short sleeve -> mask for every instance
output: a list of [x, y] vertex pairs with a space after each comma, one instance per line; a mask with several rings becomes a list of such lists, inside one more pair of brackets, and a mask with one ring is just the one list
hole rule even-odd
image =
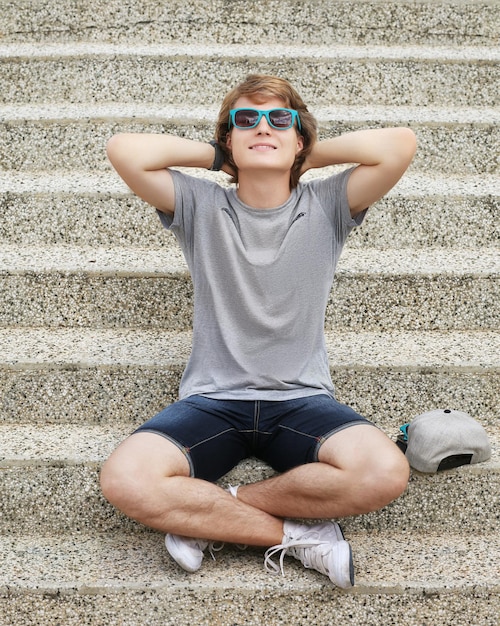
[[318, 199], [319, 203], [331, 222], [339, 240], [344, 241], [352, 230], [363, 222], [366, 210], [357, 215], [355, 219], [351, 216], [350, 209], [347, 197], [347, 185], [349, 178], [355, 167], [351, 167], [342, 172], [323, 179], [318, 179], [314, 180], [309, 183]]

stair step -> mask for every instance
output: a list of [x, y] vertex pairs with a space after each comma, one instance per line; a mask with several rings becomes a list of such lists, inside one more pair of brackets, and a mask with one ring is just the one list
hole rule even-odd
[[[100, 193], [96, 187], [95, 193], [41, 192], [0, 193], [0, 245], [20, 244], [33, 247], [71, 245], [80, 247], [93, 246], [112, 248], [117, 247], [171, 247], [171, 238], [161, 226], [155, 211], [139, 199], [127, 195]], [[350, 248], [421, 248], [459, 246], [466, 248], [495, 247], [500, 237], [500, 227], [496, 217], [500, 207], [500, 199], [477, 187], [477, 195], [447, 196], [438, 192], [419, 197], [392, 194], [376, 203], [370, 210], [362, 227], [351, 234], [346, 245]]]
[[[147, 105], [82, 105], [3, 106], [0, 110], [0, 144], [6, 147], [0, 154], [0, 168], [7, 170], [29, 171], [57, 169], [63, 164], [66, 169], [110, 169], [105, 154], [106, 141], [116, 132], [151, 132], [179, 134], [189, 138], [206, 141], [212, 138], [217, 114], [217, 109], [188, 111], [183, 107], [161, 107], [157, 109]], [[370, 126], [410, 124], [416, 133], [419, 147], [412, 164], [412, 171], [457, 175], [494, 174], [498, 168], [496, 152], [500, 139], [500, 112], [492, 108], [461, 109], [457, 108], [388, 107], [344, 107], [312, 109], [318, 120], [320, 139]]]
[[[57, 534], [88, 529], [97, 532], [121, 528], [141, 532], [143, 527], [125, 518], [104, 501], [98, 483], [99, 466], [112, 451], [131, 431], [113, 427], [60, 425], [56, 426], [0, 426], [0, 492], [3, 502], [0, 530], [1, 534]], [[413, 471], [407, 491], [399, 499], [383, 509], [369, 514], [344, 519], [345, 530], [354, 531], [370, 529], [383, 530], [440, 530], [445, 524], [451, 532], [499, 532], [499, 521], [491, 514], [498, 499], [498, 480], [500, 472], [500, 427], [486, 426], [493, 450], [492, 458], [486, 462], [435, 474], [423, 474]], [[248, 459], [239, 465], [220, 481], [221, 486], [254, 482], [274, 475], [272, 469], [260, 460]], [[34, 506], [34, 502], [46, 502], [44, 507]]]
[[[161, 226], [154, 210], [129, 192], [116, 185], [117, 176], [101, 179], [92, 175], [55, 176], [38, 172], [34, 175], [0, 172], [0, 245], [20, 244], [34, 248], [42, 246], [59, 245], [115, 247], [135, 247], [171, 248], [172, 237]], [[395, 190], [371, 208], [363, 225], [351, 234], [347, 243], [347, 248], [419, 248], [459, 246], [463, 248], [495, 247], [500, 239], [500, 227], [496, 216], [500, 208], [500, 182], [493, 178], [443, 179], [439, 182], [432, 178], [408, 174], [409, 181], [401, 181]], [[69, 190], [73, 181], [74, 191]]]
[[[70, 172], [59, 170], [25, 172], [7, 171], [0, 172], [0, 193], [39, 193], [94, 194], [124, 195], [132, 197], [132, 193], [110, 167], [107, 171], [97, 172], [79, 171], [75, 170]], [[445, 176], [420, 173], [407, 173], [386, 196], [390, 198], [409, 196], [415, 198], [425, 198], [430, 195], [463, 196], [481, 197], [489, 195], [500, 196], [500, 175], [480, 176], [469, 175]], [[222, 172], [210, 172], [206, 170], [194, 168], [176, 168], [187, 173], [228, 185], [228, 177]], [[346, 168], [333, 166], [321, 169], [322, 177], [341, 171]], [[304, 180], [317, 178], [319, 174], [311, 170], [304, 175]]]
[[[0, 272], [12, 275], [36, 272], [46, 273], [55, 271], [64, 274], [75, 272], [92, 272], [98, 275], [136, 275], [145, 276], [172, 275], [185, 276], [189, 271], [179, 246], [172, 239], [168, 250], [152, 250], [148, 248], [118, 248], [110, 249], [91, 247], [52, 246], [33, 250], [26, 250], [18, 246], [0, 246]], [[382, 275], [393, 276], [420, 273], [424, 275], [432, 275], [436, 274], [461, 276], [468, 273], [479, 276], [494, 276], [500, 272], [500, 255], [495, 247], [483, 249], [479, 258], [476, 250], [470, 249], [463, 250], [454, 248], [442, 249], [370, 250], [349, 250], [342, 256], [338, 266], [339, 273], [343, 275], [370, 273], [370, 268], [376, 267], [374, 272]]]
[[[13, 104], [5, 103], [0, 106], [0, 121], [7, 123], [20, 123], [57, 122], [61, 124], [71, 122], [132, 122], [162, 125], [168, 120], [188, 126], [198, 123], [201, 127], [209, 124], [213, 129], [220, 107], [220, 102], [200, 106], [196, 101], [188, 108], [178, 103], [173, 104], [140, 102], [94, 102], [74, 103], [63, 101], [47, 104], [42, 102]], [[457, 106], [451, 101], [442, 105], [421, 107], [409, 105], [379, 105], [375, 104], [365, 105], [356, 104], [331, 106], [314, 104], [310, 108], [322, 128], [333, 121], [342, 124], [362, 124], [369, 122], [399, 125], [409, 123], [430, 124], [439, 122], [446, 126], [451, 124], [492, 125], [500, 122], [500, 112], [496, 106], [486, 106], [482, 105], [466, 107]]]
[[217, 624], [275, 625], [292, 624], [331, 624], [333, 614], [337, 623], [361, 623], [373, 626], [384, 623], [418, 626], [424, 623], [454, 626], [469, 623], [479, 626], [494, 626], [498, 607], [498, 569], [494, 555], [498, 553], [500, 536], [455, 534], [445, 531], [421, 535], [414, 533], [361, 533], [348, 536], [354, 552], [357, 581], [353, 590], [344, 591], [332, 587], [326, 577], [288, 557], [285, 561], [284, 577], [270, 575], [263, 567], [263, 549], [247, 549], [244, 553], [228, 547], [217, 553], [215, 562], [207, 556], [198, 572], [189, 575], [170, 560], [163, 543], [163, 536], [155, 533], [138, 536], [120, 534], [94, 535], [79, 534], [55, 539], [30, 536], [1, 539], [0, 546], [3, 565], [0, 577], [0, 608], [5, 624], [24, 624], [33, 623], [79, 625], [83, 623], [176, 625], [189, 623], [210, 626]]
[[[186, 331], [192, 323], [192, 282], [179, 248], [165, 250], [72, 248], [68, 246], [32, 249], [3, 245], [0, 249], [0, 289], [3, 301], [0, 324], [25, 326], [166, 327]], [[476, 250], [346, 250], [340, 262], [326, 316], [326, 328], [377, 330], [390, 329], [455, 330], [497, 329], [499, 301], [497, 296], [500, 271], [500, 256], [496, 248]]]
[[421, 106], [433, 105], [474, 106], [494, 107], [497, 100], [496, 68], [500, 53], [493, 47], [479, 47], [359, 46], [340, 45], [336, 46], [266, 45], [141, 45], [94, 43], [72, 43], [68, 44], [0, 44], [2, 64], [0, 103], [8, 103], [99, 102], [159, 102], [171, 104], [193, 100], [199, 105], [219, 103], [226, 92], [246, 74], [254, 72], [284, 75], [298, 88], [306, 102], [315, 102], [316, 106], [390, 104]]
[[[187, 332], [131, 329], [127, 330], [0, 328], [0, 420], [6, 424], [51, 424], [120, 425], [121, 432], [130, 431], [176, 399], [180, 377], [190, 351], [191, 334]], [[384, 333], [353, 331], [327, 333], [327, 346], [330, 357], [330, 365], [339, 400], [347, 403], [391, 433], [418, 414], [437, 407], [463, 409], [486, 424], [495, 425], [499, 412], [499, 373], [500, 333], [492, 331], [458, 332], [395, 331]]]
[[[133, 428], [118, 424], [96, 425], [51, 424], [43, 425], [12, 425], [0, 424], [0, 465], [3, 469], [41, 466], [54, 467], [73, 466], [83, 464], [97, 465], [103, 462], [123, 439], [132, 432]], [[252, 462], [243, 462], [240, 469], [234, 472], [234, 482], [238, 484], [245, 482], [254, 482], [261, 479], [262, 475], [270, 471], [266, 464], [254, 459]], [[500, 426], [491, 425], [486, 427], [492, 441], [493, 459], [467, 469], [473, 473], [479, 473], [484, 470], [496, 470], [500, 468]], [[396, 436], [396, 431], [390, 435]], [[227, 483], [231, 482], [228, 478]]]
[[239, 3], [228, 3], [223, 0], [202, 0], [189, 4], [182, 0], [161, 4], [155, 1], [129, 0], [125, 7], [122, 3], [108, 2], [104, 5], [98, 0], [92, 0], [75, 8], [71, 0], [49, 0], [41, 4], [33, 4], [32, 0], [17, 0], [15, 4], [8, 3], [3, 9], [0, 21], [3, 41], [73, 41], [88, 40], [162, 43], [172, 41], [190, 42], [199, 40], [199, 32], [203, 31], [203, 40], [208, 43], [228, 42], [255, 44], [255, 42], [324, 44], [327, 40], [331, 45], [349, 42], [363, 44], [397, 44], [406, 45], [408, 41], [423, 45], [433, 45], [445, 43], [460, 45], [496, 45], [499, 26], [495, 1], [432, 1], [420, 2], [345, 0], [307, 4], [294, 0], [275, 2], [257, 0], [253, 2], [251, 11]]

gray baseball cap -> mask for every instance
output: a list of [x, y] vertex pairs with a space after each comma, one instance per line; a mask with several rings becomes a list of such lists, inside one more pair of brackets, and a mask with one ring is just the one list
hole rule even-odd
[[491, 457], [491, 447], [485, 430], [482, 425], [466, 413], [450, 409], [437, 409], [419, 415], [412, 420], [407, 427], [408, 436], [406, 454], [411, 467], [422, 472], [431, 473], [467, 464], [484, 462]]

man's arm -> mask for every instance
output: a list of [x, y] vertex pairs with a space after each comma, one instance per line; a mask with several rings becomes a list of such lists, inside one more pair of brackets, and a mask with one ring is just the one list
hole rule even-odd
[[349, 178], [347, 186], [347, 195], [351, 213], [353, 217], [384, 196], [399, 180], [410, 164], [416, 149], [416, 136], [410, 128], [395, 128], [363, 130], [345, 134], [335, 138], [316, 143], [304, 164], [303, 171], [313, 168], [318, 168], [336, 164], [353, 163], [359, 164]]
[[175, 197], [173, 181], [168, 168], [172, 166], [210, 168], [214, 160], [215, 151], [212, 145], [170, 135], [154, 134], [116, 134], [107, 142], [107, 154], [111, 163], [119, 175], [134, 193], [153, 206], [163, 212], [173, 213], [175, 208]]

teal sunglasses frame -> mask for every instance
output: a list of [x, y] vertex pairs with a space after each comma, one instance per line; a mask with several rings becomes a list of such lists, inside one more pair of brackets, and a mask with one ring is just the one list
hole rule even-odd
[[[229, 113], [229, 129], [233, 126], [236, 128], [246, 130], [254, 128], [260, 123], [262, 117], [265, 116], [268, 123], [272, 128], [279, 130], [287, 130], [293, 127], [296, 119], [297, 121], [297, 126], [300, 131], [301, 129], [301, 124], [298, 112], [295, 110], [282, 107], [277, 107], [267, 110], [260, 110], [248, 107], [240, 107], [242, 108], [231, 109]], [[236, 122], [236, 114], [241, 111], [249, 111], [258, 115], [257, 116], [255, 123], [249, 126], [239, 126]], [[290, 125], [285, 127], [277, 126], [272, 122], [271, 114], [276, 111], [284, 111], [291, 114], [291, 121]]]

